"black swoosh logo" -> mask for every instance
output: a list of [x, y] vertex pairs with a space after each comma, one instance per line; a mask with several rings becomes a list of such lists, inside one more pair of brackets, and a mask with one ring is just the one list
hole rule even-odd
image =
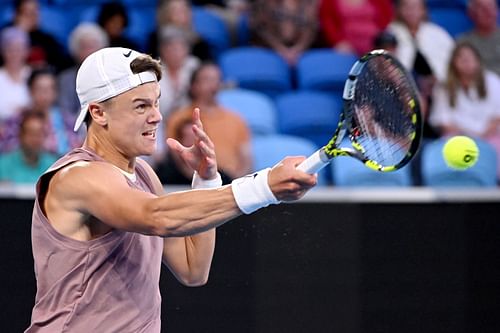
[[132, 50], [128, 50], [130, 51], [127, 53], [123, 53], [124, 56], [128, 58], [131, 54]]

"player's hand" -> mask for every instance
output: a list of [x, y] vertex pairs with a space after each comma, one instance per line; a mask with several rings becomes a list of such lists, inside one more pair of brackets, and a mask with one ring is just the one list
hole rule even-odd
[[299, 199], [310, 189], [317, 184], [317, 175], [311, 175], [303, 172], [295, 168], [306, 158], [302, 157], [287, 157], [273, 167], [269, 173], [268, 182], [272, 192], [279, 201], [291, 201]]
[[200, 117], [200, 110], [196, 107], [193, 111], [193, 122], [192, 129], [195, 136], [195, 141], [193, 145], [189, 147], [186, 147], [176, 140], [171, 138], [167, 138], [167, 144], [169, 148], [180, 156], [181, 158], [188, 166], [197, 171], [201, 178], [206, 179], [212, 179], [216, 177], [217, 173], [217, 163], [214, 145], [206, 133], [204, 132], [202, 123]]

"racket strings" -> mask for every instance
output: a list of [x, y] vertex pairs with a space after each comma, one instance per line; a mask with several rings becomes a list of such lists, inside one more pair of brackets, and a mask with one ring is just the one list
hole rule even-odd
[[411, 106], [413, 98], [413, 89], [408, 80], [406, 72], [402, 70], [389, 59], [384, 57], [375, 57], [368, 62], [358, 78], [357, 87], [353, 102], [354, 103], [353, 126], [351, 133], [355, 133], [355, 139], [363, 149], [365, 157], [384, 166], [396, 165], [405, 158], [410, 148], [413, 134], [416, 130], [412, 118], [414, 111]]

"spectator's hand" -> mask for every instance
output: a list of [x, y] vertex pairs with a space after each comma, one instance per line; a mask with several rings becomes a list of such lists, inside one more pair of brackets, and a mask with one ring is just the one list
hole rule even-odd
[[279, 201], [290, 201], [299, 199], [310, 189], [316, 185], [317, 181], [317, 176], [308, 174], [301, 171], [295, 168], [306, 158], [302, 157], [287, 157], [273, 167], [269, 173], [268, 182], [272, 192]]
[[201, 178], [206, 179], [214, 179], [217, 174], [217, 164], [214, 145], [206, 133], [204, 132], [202, 123], [200, 119], [200, 110], [196, 107], [193, 112], [193, 122], [192, 129], [195, 136], [195, 141], [193, 145], [189, 147], [185, 147], [177, 140], [170, 138], [167, 139], [167, 144], [170, 149], [179, 156], [184, 163], [193, 169], [197, 171]]

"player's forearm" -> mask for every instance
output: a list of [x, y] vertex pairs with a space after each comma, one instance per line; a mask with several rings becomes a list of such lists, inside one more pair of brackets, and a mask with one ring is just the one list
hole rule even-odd
[[215, 238], [216, 234], [215, 229], [212, 229], [192, 236], [184, 237], [172, 237], [164, 239], [163, 263], [168, 266], [170, 270], [183, 285], [190, 286], [200, 286], [205, 284], [208, 280], [209, 273], [215, 247]]
[[189, 271], [189, 279], [186, 284], [193, 286], [203, 285], [207, 282], [211, 265], [215, 247], [215, 237], [216, 233], [214, 228], [205, 232], [192, 236], [186, 237], [186, 254]]
[[147, 218], [151, 220], [151, 223], [154, 227], [154, 233], [163, 237], [169, 237], [190, 236], [216, 227], [241, 214], [232, 194], [231, 186], [226, 186], [215, 189], [203, 190], [195, 190], [173, 193], [151, 200], [145, 209]]

